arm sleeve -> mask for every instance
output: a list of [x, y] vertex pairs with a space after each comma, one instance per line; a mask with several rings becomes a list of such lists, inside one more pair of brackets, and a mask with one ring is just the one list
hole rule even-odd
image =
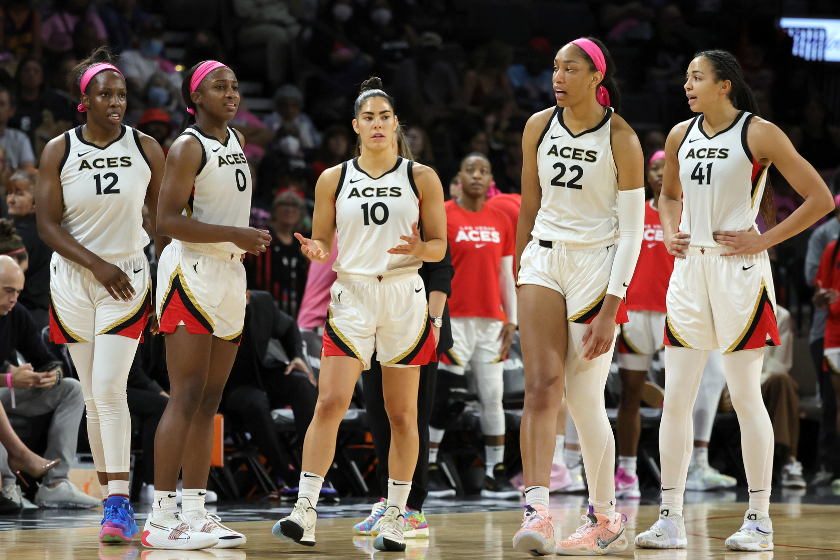
[[517, 309], [516, 283], [513, 274], [513, 256], [504, 256], [501, 260], [499, 278], [502, 304], [507, 320], [507, 324], [518, 324]]
[[805, 260], [805, 276], [806, 282], [810, 285], [814, 286], [825, 248], [827, 244], [826, 240], [825, 229], [821, 227], [817, 229], [809, 240]]
[[625, 191], [618, 191], [618, 216], [620, 235], [618, 245], [612, 267], [607, 293], [623, 299], [632, 278], [637, 261], [640, 253], [644, 229], [644, 189], [639, 188]]
[[454, 275], [454, 269], [452, 265], [451, 253], [448, 244], [445, 256], [440, 262], [426, 262], [422, 264], [428, 270], [429, 278], [426, 288], [427, 293], [434, 291], [439, 291], [446, 294], [447, 298], [451, 297], [451, 282]]

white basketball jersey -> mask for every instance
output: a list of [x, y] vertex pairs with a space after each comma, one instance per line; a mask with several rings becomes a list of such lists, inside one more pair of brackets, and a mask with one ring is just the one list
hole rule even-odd
[[753, 115], [743, 110], [729, 127], [709, 138], [702, 128], [703, 114], [692, 121], [678, 150], [679, 172], [683, 195], [683, 209], [679, 231], [690, 234], [691, 246], [718, 246], [713, 237], [713, 231], [743, 231], [754, 227], [765, 185], [767, 168], [756, 162], [747, 145], [747, 128]]
[[[192, 194], [184, 210], [184, 214], [200, 222], [215, 225], [249, 228], [252, 193], [252, 180], [249, 166], [235, 131], [229, 127], [224, 142], [203, 133], [196, 125], [187, 128], [182, 134], [188, 134], [194, 137], [201, 143], [203, 150], [203, 160], [195, 179]], [[224, 252], [239, 255], [246, 252], [232, 242], [220, 242], [201, 245], [218, 249]], [[192, 243], [183, 243], [188, 248]]]
[[404, 243], [399, 236], [412, 234], [412, 224], [419, 221], [419, 193], [413, 179], [413, 162], [398, 156], [395, 166], [389, 171], [374, 179], [359, 167], [358, 158], [343, 163], [341, 174], [335, 197], [337, 236], [340, 253], [333, 267], [336, 272], [374, 276], [400, 271], [417, 270], [423, 263], [415, 256], [388, 254], [388, 250]]
[[59, 173], [64, 206], [61, 225], [84, 247], [101, 257], [108, 257], [130, 254], [143, 249], [149, 242], [149, 238], [142, 226], [142, 211], [151, 175], [150, 165], [142, 147], [138, 133], [135, 129], [123, 125], [119, 137], [104, 147], [97, 146], [84, 140], [81, 126], [65, 133], [65, 153], [59, 167]]
[[618, 186], [616, 169], [610, 142], [612, 108], [606, 108], [604, 117], [596, 127], [574, 135], [566, 127], [563, 121], [563, 109], [557, 106], [537, 145], [537, 161], [539, 182], [542, 190], [541, 203], [532, 234], [538, 240], [593, 244], [616, 238], [618, 228], [617, 209]]

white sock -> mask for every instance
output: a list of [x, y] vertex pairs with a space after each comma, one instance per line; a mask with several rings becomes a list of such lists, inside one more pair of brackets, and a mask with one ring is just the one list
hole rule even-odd
[[128, 498], [130, 493], [128, 480], [110, 480], [108, 483], [106, 496], [120, 495]]
[[300, 477], [298, 498], [308, 498], [312, 508], [316, 507], [320, 493], [324, 480], [324, 478], [314, 473], [303, 471]]
[[692, 455], [691, 464], [704, 468], [706, 468], [709, 466], [708, 459], [708, 447], [694, 447]]
[[429, 463], [432, 464], [437, 462], [439, 449], [438, 447], [430, 447], [429, 450]]
[[759, 490], [755, 490], [749, 489], [749, 508], [757, 510], [762, 513], [765, 517], [769, 517], [769, 509], [771, 489], [769, 488]]
[[589, 505], [592, 506], [594, 512], [601, 514], [606, 515], [610, 521], [614, 520], [615, 516], [615, 501], [596, 501], [589, 498]]
[[565, 464], [564, 457], [565, 435], [556, 435], [556, 439], [555, 448], [553, 459], [553, 464], [563, 465]]
[[152, 514], [154, 519], [173, 518], [175, 513], [177, 512], [176, 493], [175, 491], [160, 491], [156, 490], [154, 493], [154, 497], [152, 507]]
[[680, 486], [678, 487], [671, 487], [667, 489], [662, 488], [662, 505], [667, 506], [675, 513], [682, 516], [683, 510], [684, 486]]
[[637, 461], [637, 457], [634, 456], [630, 457], [623, 456], [619, 456], [619, 467], [623, 469], [629, 476], [634, 477], [636, 476]]
[[486, 475], [492, 479], [494, 467], [498, 464], [503, 463], [505, 445], [495, 446], [485, 445], [485, 461]]
[[101, 491], [102, 495], [102, 499], [105, 500], [109, 497], [110, 493], [109, 488], [109, 484], [100, 484]]
[[582, 462], [582, 454], [581, 450], [572, 450], [568, 448], [565, 448], [563, 453], [564, 459], [566, 465], [571, 468], [579, 466]]
[[540, 505], [548, 510], [549, 490], [547, 487], [541, 486], [532, 486], [525, 489], [526, 504], [530, 506]]
[[205, 517], [205, 503], [206, 489], [182, 489], [182, 513], [197, 518]]
[[412, 483], [411, 481], [399, 481], [389, 478], [388, 481], [388, 490], [387, 503], [388, 507], [397, 507], [402, 515], [405, 515], [406, 504], [411, 489]]

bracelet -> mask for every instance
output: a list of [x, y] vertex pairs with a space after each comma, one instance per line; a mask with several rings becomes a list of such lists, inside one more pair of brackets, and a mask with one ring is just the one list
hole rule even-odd
[[8, 388], [12, 388], [12, 383], [11, 378], [12, 380], [12, 375], [11, 373], [7, 373], [7, 386]]

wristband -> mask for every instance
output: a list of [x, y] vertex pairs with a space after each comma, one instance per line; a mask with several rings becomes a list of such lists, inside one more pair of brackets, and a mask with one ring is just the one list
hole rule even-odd
[[7, 373], [7, 385], [10, 390], [11, 396], [11, 398], [12, 408], [16, 408], [15, 397], [14, 389], [12, 386], [12, 375], [11, 373]]

